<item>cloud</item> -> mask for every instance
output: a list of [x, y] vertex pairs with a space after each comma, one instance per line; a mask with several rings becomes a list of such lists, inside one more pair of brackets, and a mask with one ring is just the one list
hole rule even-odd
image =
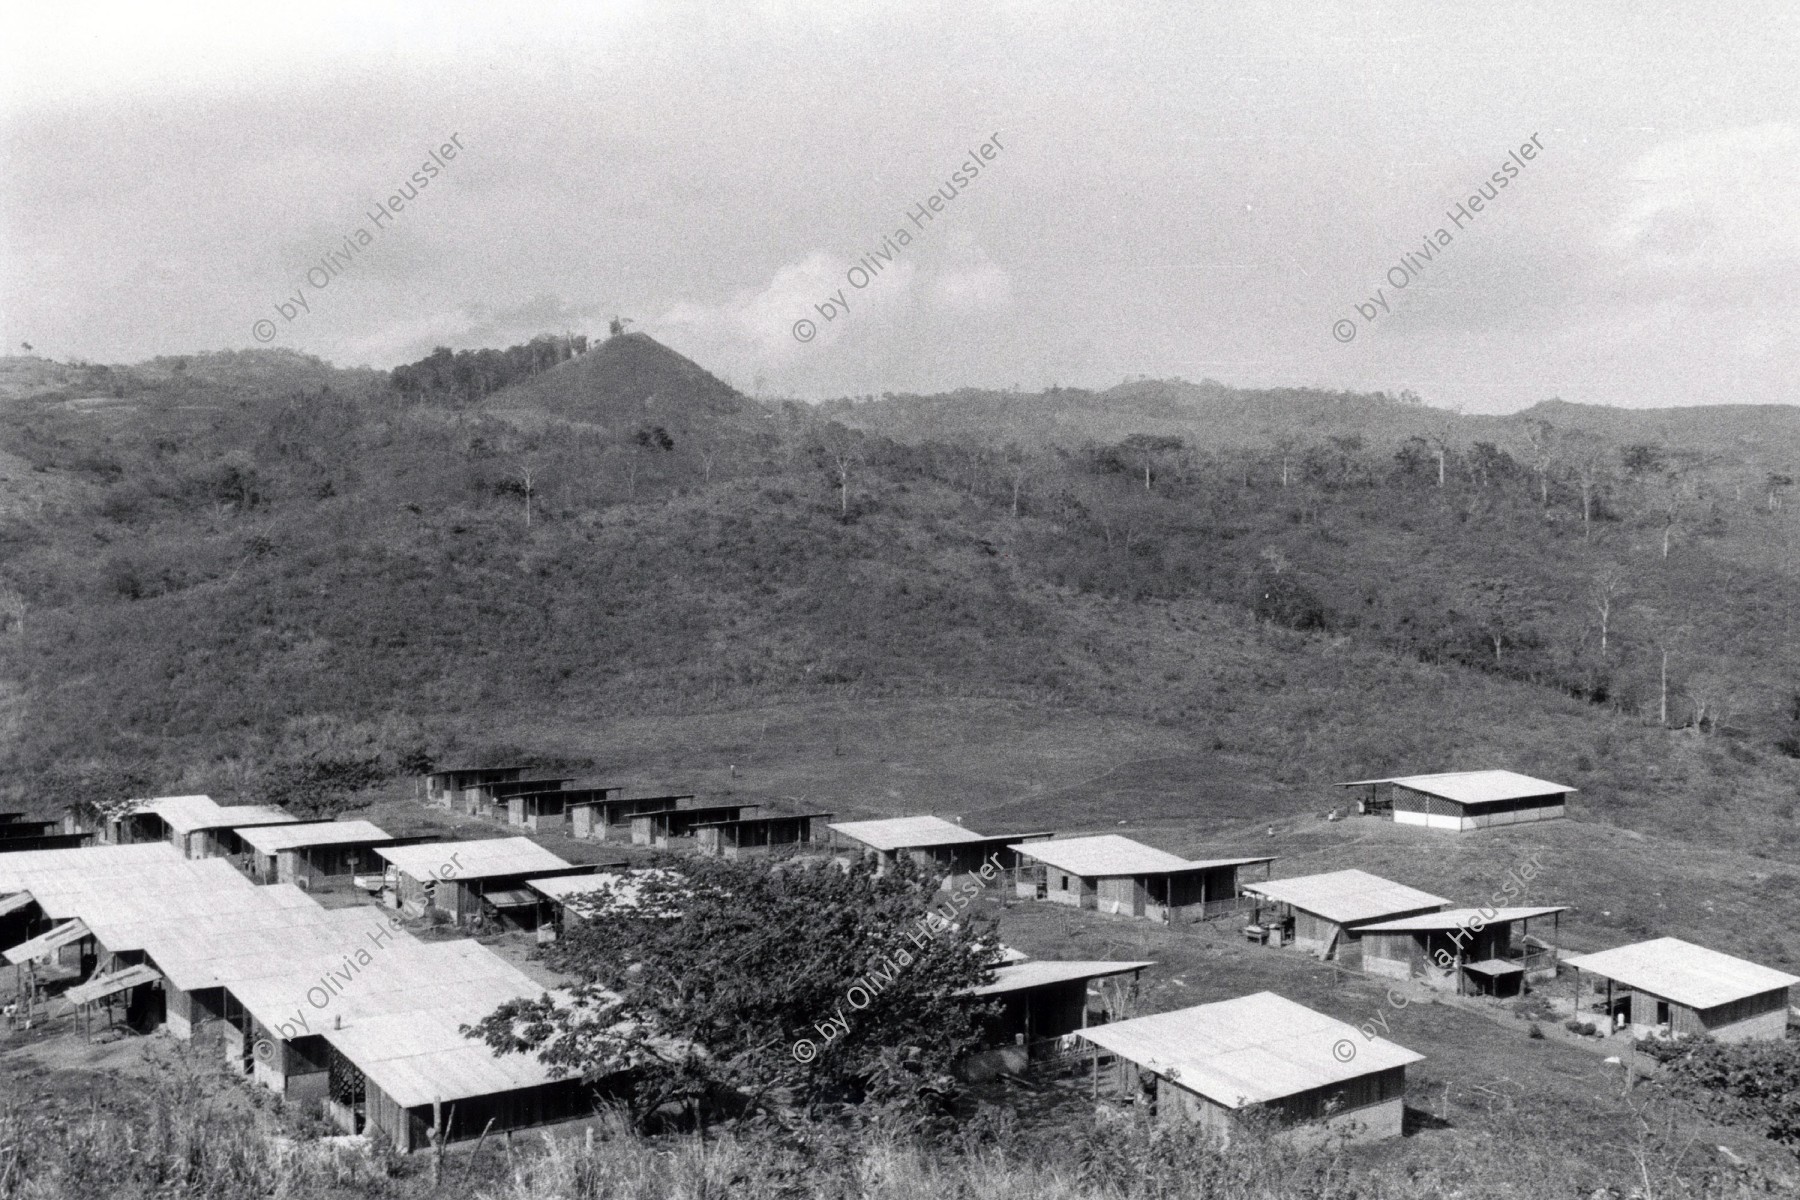
[[1637, 194], [1605, 236], [1606, 248], [1623, 257], [1628, 267], [1653, 276], [1736, 278], [1800, 261], [1800, 130], [1789, 124], [1769, 123], [1725, 130], [1661, 144], [1644, 155], [1631, 166], [1627, 181]]
[[[710, 303], [682, 300], [671, 304], [648, 328], [680, 334], [686, 343], [745, 369], [787, 366], [803, 355], [815, 355], [852, 332], [879, 331], [881, 321], [908, 306], [913, 300], [916, 268], [902, 258], [873, 276], [849, 273], [858, 264], [816, 250], [799, 261], [780, 267], [763, 287], [740, 290], [723, 301]], [[796, 327], [800, 321], [811, 321], [812, 337], [796, 337]], [[855, 287], [855, 280], [867, 280], [864, 288]]]
[[980, 256], [980, 260], [966, 267], [940, 272], [930, 283], [930, 295], [938, 305], [959, 312], [1003, 309], [1011, 304], [1011, 279], [1006, 271]]

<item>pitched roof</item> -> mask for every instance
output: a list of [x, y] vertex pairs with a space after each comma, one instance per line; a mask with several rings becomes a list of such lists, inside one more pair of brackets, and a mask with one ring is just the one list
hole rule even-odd
[[379, 842], [392, 840], [392, 836], [365, 819], [289, 825], [250, 827], [235, 830], [243, 841], [261, 854], [270, 855], [287, 850], [320, 846]]
[[[505, 1000], [541, 995], [543, 988], [491, 950], [469, 939], [424, 943], [411, 936], [387, 910], [367, 905], [328, 910], [293, 885], [256, 886], [221, 859], [190, 861], [166, 843], [0, 854], [0, 893], [30, 894], [53, 919], [70, 918], [42, 937], [7, 952], [27, 956], [92, 933], [108, 950], [143, 950], [148, 962], [130, 971], [159, 973], [176, 989], [223, 986], [273, 1038], [321, 1032], [389, 1096], [408, 1107], [495, 1093], [549, 1081], [548, 1069], [532, 1055], [495, 1056], [484, 1043], [462, 1037], [459, 1027], [478, 1021]], [[90, 983], [103, 991], [130, 976], [116, 973]], [[463, 844], [499, 848], [527, 838]]]
[[1241, 890], [1298, 908], [1339, 924], [1363, 922], [1421, 910], [1442, 908], [1449, 903], [1446, 899], [1355, 869], [1243, 884]]
[[375, 846], [374, 852], [404, 873], [420, 880], [438, 878], [462, 881], [520, 875], [565, 869], [574, 866], [526, 837], [414, 844], [407, 846]]
[[1479, 920], [1485, 926], [1522, 921], [1567, 911], [1567, 906], [1499, 908], [1485, 911], [1477, 908], [1446, 909], [1437, 912], [1359, 926], [1359, 932], [1413, 932], [1471, 928]]
[[139, 985], [156, 981], [162, 977], [152, 968], [142, 964], [134, 964], [108, 974], [97, 974], [84, 983], [68, 989], [62, 995], [73, 1004], [82, 1004], [101, 999]]
[[967, 989], [966, 994], [977, 996], [1004, 994], [1052, 984], [1114, 976], [1140, 970], [1156, 965], [1154, 961], [1069, 961], [1027, 960], [995, 966], [991, 982]]
[[1578, 791], [1570, 786], [1534, 778], [1507, 770], [1479, 770], [1353, 781], [1339, 785], [1346, 786], [1391, 783], [1463, 804], [1483, 803]]
[[23, 963], [90, 936], [91, 930], [78, 918], [57, 925], [41, 934], [4, 951], [5, 960], [17, 965]]
[[828, 824], [828, 828], [880, 851], [923, 848], [996, 840], [939, 817], [927, 815]]
[[1009, 849], [1073, 875], [1085, 877], [1101, 877], [1186, 872], [1272, 861], [1273, 856], [1204, 860], [1188, 860], [1115, 833], [1091, 836], [1012, 844]]
[[1265, 1102], [1421, 1061], [1424, 1056], [1381, 1038], [1368, 1038], [1355, 1027], [1267, 991], [1230, 1000], [1079, 1030], [1080, 1037], [1231, 1109]]
[[647, 882], [660, 880], [665, 886], [665, 891], [655, 899], [660, 915], [679, 916], [678, 894], [668, 891], [682, 881], [681, 873], [668, 868], [638, 868], [623, 871], [527, 880], [526, 885], [547, 898], [564, 906], [565, 910], [582, 919], [589, 919], [603, 909], [638, 910], [646, 903], [642, 893]]
[[1739, 958], [1667, 936], [1591, 954], [1564, 958], [1564, 963], [1631, 987], [1697, 1009], [1707, 1009], [1799, 983], [1800, 978]]
[[184, 835], [203, 830], [276, 824], [297, 823], [299, 819], [281, 809], [262, 805], [221, 806], [205, 795], [157, 798], [139, 802], [134, 812], [156, 814], [177, 834]]

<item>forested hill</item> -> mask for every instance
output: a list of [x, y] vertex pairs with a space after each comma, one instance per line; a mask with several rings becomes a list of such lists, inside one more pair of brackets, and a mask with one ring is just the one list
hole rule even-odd
[[[147, 789], [329, 803], [434, 759], [604, 748], [609, 720], [831, 698], [874, 712], [891, 699], [931, 696], [1132, 718], [1176, 730], [1218, 763], [1218, 779], [1260, 780], [1276, 804], [1312, 806], [1334, 778], [1497, 762], [1575, 784], [1592, 818], [1773, 846], [1794, 845], [1800, 712], [1792, 614], [1800, 541], [1779, 436], [1780, 410], [1582, 417], [1556, 405], [1514, 422], [1462, 418], [1400, 399], [1137, 383], [1099, 395], [954, 397], [838, 406], [757, 405], [650, 338], [628, 334], [538, 366], [487, 395], [435, 389], [274, 352], [200, 356], [111, 369], [6, 360], [0, 389], [0, 759], [13, 792], [32, 805]], [[945, 416], [887, 437], [881, 422], [920, 404]], [[1052, 433], [1023, 438], [1038, 405], [1060, 415]]]

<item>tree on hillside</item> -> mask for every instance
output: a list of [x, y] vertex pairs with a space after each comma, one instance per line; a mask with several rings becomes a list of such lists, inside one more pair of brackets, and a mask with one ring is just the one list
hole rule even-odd
[[620, 888], [597, 894], [588, 919], [568, 922], [564, 936], [541, 952], [549, 966], [578, 980], [567, 996], [509, 1002], [466, 1032], [504, 1053], [534, 1053], [558, 1075], [604, 1076], [631, 1065], [638, 1075], [632, 1114], [643, 1125], [673, 1105], [704, 1124], [727, 1106], [733, 1111], [820, 1110], [823, 1105], [870, 1102], [913, 1110], [930, 1099], [931, 1085], [976, 1044], [984, 1008], [957, 994], [989, 977], [992, 931], [977, 929], [965, 912], [982, 887], [973, 881], [939, 892], [936, 880], [905, 861], [881, 875], [867, 862], [840, 864], [794, 859], [771, 864], [670, 857], [634, 880], [635, 894]]
[[1792, 476], [1782, 472], [1770, 472], [1765, 481], [1768, 511], [1773, 512], [1781, 508], [1783, 492], [1793, 486], [1794, 480]]
[[1477, 627], [1492, 648], [1496, 665], [1501, 664], [1505, 648], [1516, 644], [1526, 637], [1528, 626], [1538, 607], [1526, 592], [1510, 580], [1499, 578], [1487, 578], [1475, 582], [1468, 590], [1468, 597]]
[[1547, 509], [1549, 505], [1549, 483], [1551, 474], [1559, 458], [1559, 438], [1557, 428], [1550, 422], [1537, 417], [1525, 421], [1522, 432], [1527, 445], [1530, 463], [1537, 478], [1541, 506]]
[[1145, 492], [1151, 491], [1155, 478], [1174, 464], [1185, 447], [1185, 442], [1178, 437], [1134, 433], [1117, 447], [1120, 459], [1142, 478]]
[[1592, 540], [1592, 522], [1600, 492], [1609, 477], [1610, 450], [1607, 444], [1597, 437], [1584, 431], [1578, 431], [1566, 438], [1567, 456], [1573, 467], [1574, 478], [1581, 500], [1584, 540]]
[[1587, 591], [1588, 600], [1599, 620], [1600, 648], [1602, 662], [1606, 659], [1608, 648], [1611, 620], [1616, 607], [1624, 601], [1628, 575], [1624, 568], [1616, 564], [1608, 563], [1597, 570], [1589, 581]]
[[833, 422], [823, 428], [814, 444], [814, 453], [824, 465], [839, 493], [841, 518], [848, 519], [848, 489], [852, 470], [865, 461], [860, 434]]
[[1002, 458], [1006, 479], [1010, 486], [1011, 500], [1011, 515], [1016, 519], [1020, 516], [1021, 497], [1025, 485], [1037, 466], [1036, 457], [1016, 443], [1007, 445]]
[[1652, 644], [1656, 649], [1658, 669], [1658, 724], [1665, 728], [1669, 726], [1670, 670], [1672, 657], [1685, 645], [1691, 629], [1668, 609], [1641, 603], [1636, 605], [1634, 611], [1647, 630]]

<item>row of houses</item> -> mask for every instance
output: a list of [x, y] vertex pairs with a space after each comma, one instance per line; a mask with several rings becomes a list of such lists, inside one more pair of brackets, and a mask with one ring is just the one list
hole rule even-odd
[[402, 1152], [423, 1146], [434, 1126], [453, 1138], [519, 1128], [587, 1111], [592, 1092], [581, 1080], [555, 1079], [533, 1056], [498, 1056], [460, 1032], [507, 1000], [540, 997], [543, 987], [487, 948], [469, 939], [427, 942], [414, 938], [388, 910], [368, 904], [328, 909], [294, 883], [257, 883], [220, 856], [189, 857], [165, 840], [0, 855], [0, 945], [20, 977], [20, 995], [29, 1013], [44, 983], [73, 983], [63, 996], [83, 1009], [122, 1004], [127, 1023], [211, 1046], [255, 1082], [291, 1100], [318, 1104], [338, 1127], [349, 1134], [381, 1130]]

